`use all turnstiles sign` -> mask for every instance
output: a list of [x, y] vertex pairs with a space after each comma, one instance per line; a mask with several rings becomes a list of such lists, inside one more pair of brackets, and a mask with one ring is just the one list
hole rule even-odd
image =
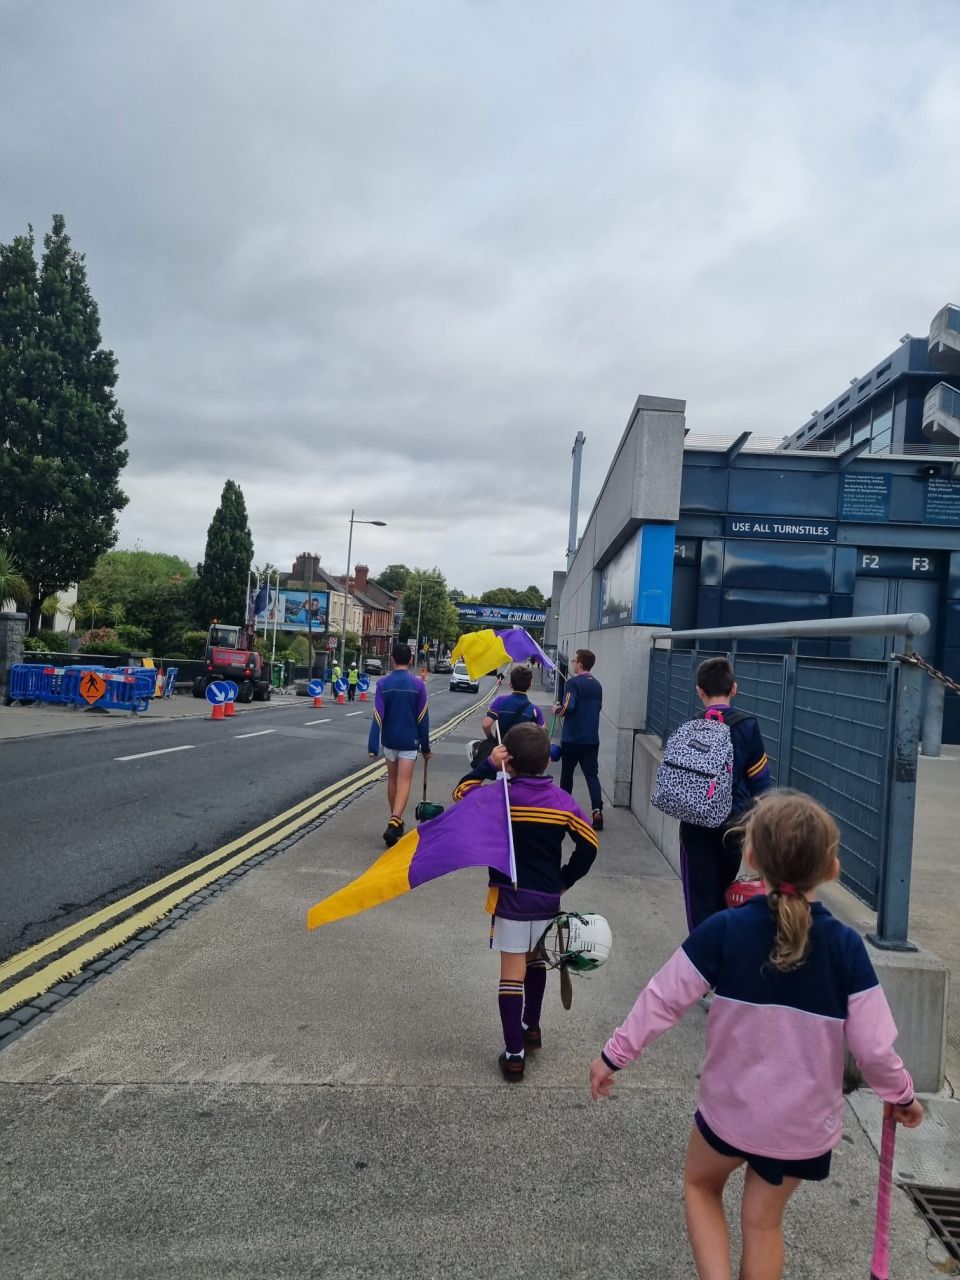
[[106, 681], [102, 675], [96, 672], [88, 671], [81, 678], [79, 686], [80, 694], [87, 703], [91, 705], [103, 697], [106, 692], [107, 686]]

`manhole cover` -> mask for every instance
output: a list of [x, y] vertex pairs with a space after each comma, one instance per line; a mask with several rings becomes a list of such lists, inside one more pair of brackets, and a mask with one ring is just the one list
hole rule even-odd
[[902, 1187], [911, 1197], [927, 1222], [953, 1258], [960, 1261], [960, 1191], [905, 1183]]

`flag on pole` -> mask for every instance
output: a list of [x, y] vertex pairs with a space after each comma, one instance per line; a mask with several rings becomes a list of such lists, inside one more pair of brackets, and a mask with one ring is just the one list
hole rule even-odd
[[307, 917], [308, 930], [354, 915], [405, 893], [431, 880], [466, 867], [483, 866], [493, 867], [516, 883], [516, 871], [508, 801], [499, 787], [478, 787], [453, 807], [404, 836], [352, 882], [310, 908]]
[[525, 629], [521, 626], [497, 631], [486, 629], [461, 635], [452, 653], [452, 661], [462, 660], [466, 665], [471, 678], [476, 679], [495, 670], [505, 664], [524, 661], [533, 657], [548, 669], [554, 669], [554, 663]]

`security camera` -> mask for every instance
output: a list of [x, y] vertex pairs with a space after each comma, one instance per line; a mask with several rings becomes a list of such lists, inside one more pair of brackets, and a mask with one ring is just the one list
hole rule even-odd
[[926, 464], [920, 468], [920, 472], [923, 477], [928, 478], [939, 477], [942, 473], [942, 467], [936, 464]]

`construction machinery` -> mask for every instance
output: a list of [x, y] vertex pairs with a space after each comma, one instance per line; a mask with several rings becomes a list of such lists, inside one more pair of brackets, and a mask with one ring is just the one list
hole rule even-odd
[[192, 692], [194, 697], [201, 698], [205, 695], [208, 684], [216, 680], [231, 680], [238, 685], [237, 701], [244, 703], [252, 701], [269, 701], [271, 697], [270, 668], [255, 647], [255, 632], [252, 624], [243, 627], [225, 625], [215, 621], [210, 625], [204, 656], [206, 671], [194, 679]]

